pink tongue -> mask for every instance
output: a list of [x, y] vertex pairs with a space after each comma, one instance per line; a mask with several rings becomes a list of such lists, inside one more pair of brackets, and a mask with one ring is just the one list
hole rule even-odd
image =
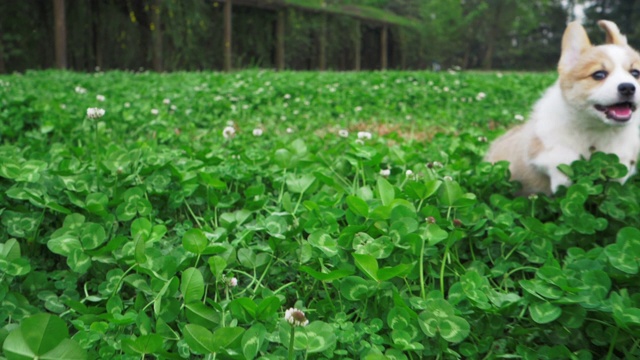
[[609, 107], [608, 110], [612, 115], [618, 118], [626, 118], [631, 116], [632, 112], [631, 108], [627, 105], [616, 105]]

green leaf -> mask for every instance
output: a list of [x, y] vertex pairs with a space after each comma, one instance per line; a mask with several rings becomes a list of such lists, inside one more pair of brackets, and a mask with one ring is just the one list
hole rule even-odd
[[460, 342], [468, 336], [470, 332], [470, 326], [468, 322], [464, 319], [460, 317], [453, 316], [447, 318], [441, 319], [438, 325], [439, 330], [440, 334], [445, 340], [449, 342], [456, 343]]
[[280, 299], [276, 296], [272, 296], [264, 299], [258, 304], [255, 314], [256, 319], [264, 321], [273, 316], [276, 315], [278, 310], [281, 306]]
[[213, 334], [212, 339], [214, 346], [214, 352], [218, 352], [226, 349], [234, 342], [240, 338], [244, 334], [244, 329], [240, 327], [222, 327], [215, 330]]
[[226, 267], [227, 267], [227, 263], [225, 259], [223, 257], [219, 256], [213, 256], [208, 259], [208, 263], [211, 271], [214, 276], [216, 279], [221, 280], [223, 276], [223, 272]]
[[132, 222], [131, 227], [131, 234], [133, 239], [135, 240], [139, 239], [145, 242], [149, 239], [152, 229], [152, 224], [148, 219], [144, 218], [138, 218]]
[[286, 179], [286, 184], [289, 190], [293, 193], [303, 193], [309, 189], [315, 180], [315, 178], [312, 174], [306, 173], [299, 176], [289, 173]]
[[551, 322], [559, 318], [562, 313], [561, 308], [548, 302], [535, 302], [529, 306], [529, 312], [533, 321], [540, 324], [546, 324]]
[[134, 340], [128, 339], [124, 340], [131, 340], [127, 342], [123, 341], [123, 345], [126, 344], [130, 351], [139, 354], [153, 354], [157, 353], [161, 351], [163, 346], [164, 340], [160, 335], [156, 334], [149, 334], [140, 336]]
[[362, 254], [352, 253], [355, 260], [355, 265], [368, 276], [373, 280], [379, 281], [378, 276], [378, 264], [376, 258], [370, 255], [366, 254]]
[[340, 279], [346, 276], [352, 275], [353, 271], [345, 269], [339, 269], [331, 271], [328, 273], [319, 272], [307, 266], [302, 266], [298, 269], [310, 275], [316, 279], [322, 281], [331, 281]]
[[7, 240], [4, 244], [0, 244], [0, 257], [6, 259], [4, 260], [10, 261], [18, 259], [21, 255], [20, 246], [17, 240], [12, 238], [12, 239]]
[[137, 237], [139, 238], [134, 239], [134, 257], [137, 263], [142, 264], [146, 262], [147, 260], [146, 251], [146, 247], [145, 242], [143, 238]]
[[450, 180], [448, 181], [444, 181], [440, 187], [439, 200], [442, 205], [448, 207], [454, 207], [456, 203], [463, 195], [462, 189], [456, 181]]
[[328, 257], [332, 257], [338, 254], [338, 242], [325, 232], [323, 231], [317, 231], [310, 234], [308, 238], [308, 242], [313, 246], [319, 249]]
[[256, 357], [265, 340], [267, 332], [265, 326], [260, 323], [256, 323], [244, 333], [241, 342], [242, 352], [246, 360], [251, 360]]
[[211, 327], [218, 324], [221, 319], [221, 315], [217, 311], [201, 302], [192, 302], [188, 303], [185, 303], [185, 308], [187, 309], [186, 314], [188, 320], [193, 323], [204, 326]]
[[204, 279], [201, 273], [198, 269], [192, 267], [187, 269], [183, 271], [180, 287], [180, 290], [183, 296], [185, 303], [201, 301], [204, 295]]
[[347, 300], [354, 301], [361, 301], [367, 298], [372, 294], [373, 288], [369, 282], [359, 277], [353, 276], [348, 276], [341, 280], [339, 286], [340, 292]]
[[391, 267], [385, 267], [378, 270], [377, 275], [379, 281], [385, 281], [395, 277], [401, 276], [399, 277], [406, 276], [413, 268], [415, 264], [401, 264]]
[[67, 263], [72, 270], [78, 273], [82, 274], [86, 273], [91, 266], [92, 262], [90, 257], [81, 250], [79, 249], [73, 249], [70, 253], [67, 259]]
[[202, 326], [195, 324], [188, 324], [184, 326], [183, 333], [184, 339], [191, 349], [196, 352], [202, 354], [207, 354], [216, 352], [218, 348], [217, 344], [214, 343], [213, 334], [209, 330]]
[[377, 177], [377, 186], [378, 194], [381, 200], [382, 204], [386, 206], [391, 204], [395, 197], [395, 192], [394, 188], [386, 179], [382, 177]]
[[19, 359], [86, 359], [86, 352], [82, 349], [73, 341], [68, 339], [69, 333], [64, 321], [58, 317], [50, 314], [41, 313], [32, 316], [23, 320], [19, 328], [11, 332], [4, 342], [3, 349], [8, 360]]
[[184, 248], [188, 251], [195, 254], [202, 254], [207, 247], [208, 241], [201, 229], [194, 228], [187, 231], [182, 238], [182, 243]]
[[367, 218], [369, 214], [369, 208], [366, 202], [360, 198], [355, 196], [350, 195], [346, 197], [346, 201], [348, 208], [355, 214]]
[[82, 245], [85, 250], [91, 250], [96, 248], [103, 244], [107, 240], [105, 230], [101, 225], [94, 223], [86, 223], [82, 229], [80, 236], [80, 241]]

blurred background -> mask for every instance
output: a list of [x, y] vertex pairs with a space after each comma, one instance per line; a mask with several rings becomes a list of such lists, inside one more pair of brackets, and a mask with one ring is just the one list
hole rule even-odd
[[31, 69], [62, 68], [85, 71], [120, 69], [165, 71], [226, 70], [249, 68], [265, 68], [305, 70], [443, 69], [454, 67], [489, 70], [549, 70], [555, 67], [559, 55], [561, 35], [568, 20], [582, 19], [594, 42], [601, 42], [603, 37], [594, 24], [599, 19], [610, 19], [617, 23], [633, 45], [640, 44], [640, 0], [301, 0], [0, 0], [0, 74]]

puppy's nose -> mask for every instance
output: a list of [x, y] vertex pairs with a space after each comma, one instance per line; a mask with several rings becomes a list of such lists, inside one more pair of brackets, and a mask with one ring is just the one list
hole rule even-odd
[[618, 85], [618, 91], [621, 95], [626, 96], [630, 96], [635, 94], [635, 89], [636, 91], [635, 85], [631, 83], [622, 83]]

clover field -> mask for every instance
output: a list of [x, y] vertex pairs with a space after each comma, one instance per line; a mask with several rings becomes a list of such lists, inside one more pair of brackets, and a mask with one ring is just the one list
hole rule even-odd
[[[640, 357], [640, 179], [636, 176], [623, 186], [608, 179], [621, 177], [626, 170], [614, 156], [600, 153], [562, 168], [576, 183], [555, 196], [514, 197], [518, 185], [509, 182], [508, 165], [481, 162], [490, 141], [521, 120], [556, 75], [549, 73], [385, 72], [339, 73], [250, 71], [227, 74], [206, 72], [165, 74], [118, 72], [84, 74], [48, 70], [0, 76], [0, 342], [5, 359], [339, 359], [632, 359]], [[302, 310], [309, 325], [292, 327], [284, 315], [289, 308]]]

